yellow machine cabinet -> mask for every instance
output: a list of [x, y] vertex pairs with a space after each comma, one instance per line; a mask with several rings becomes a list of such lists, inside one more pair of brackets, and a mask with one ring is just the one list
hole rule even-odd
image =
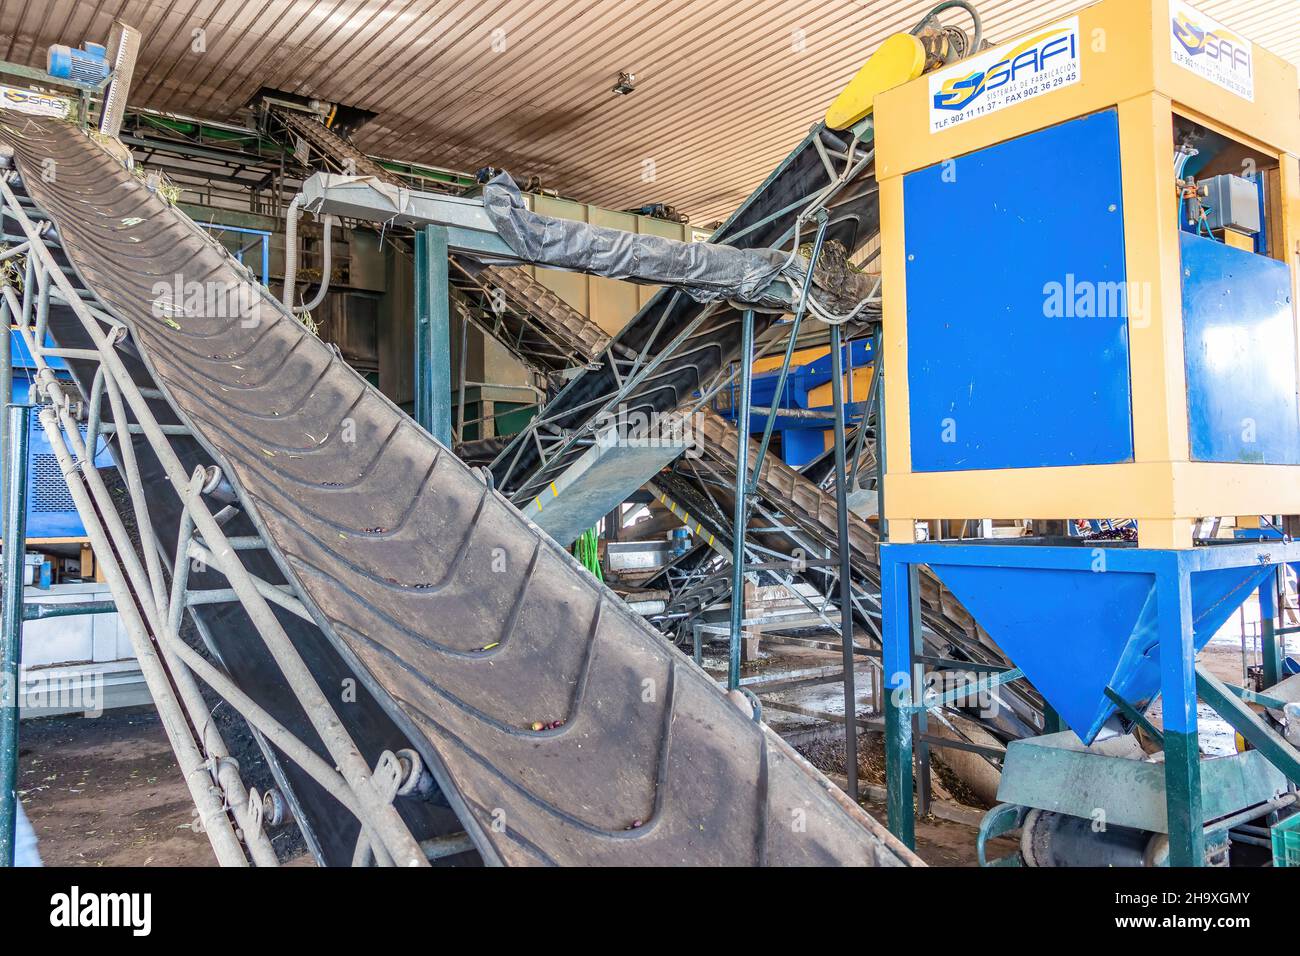
[[912, 540], [912, 521], [942, 519], [1137, 518], [1142, 547], [1188, 548], [1196, 519], [1214, 515], [1300, 514], [1300, 357], [1296, 328], [1297, 244], [1300, 240], [1300, 130], [1296, 68], [1177, 0], [1108, 0], [874, 97], [878, 172], [882, 206], [887, 438], [886, 510], [895, 540]]

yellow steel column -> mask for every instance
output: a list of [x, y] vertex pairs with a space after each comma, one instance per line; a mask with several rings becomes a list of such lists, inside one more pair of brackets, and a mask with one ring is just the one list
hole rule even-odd
[[[891, 485], [893, 476], [911, 474], [910, 423], [910, 407], [908, 381], [906, 270], [906, 248], [904, 238], [904, 180], [901, 174], [879, 181], [881, 228], [881, 264], [883, 299], [882, 355], [884, 364], [886, 460], [885, 497], [887, 509], [892, 496]], [[913, 520], [925, 516], [895, 513], [891, 507], [891, 513], [881, 517], [889, 520], [889, 541], [914, 542], [915, 536]]]
[[[1148, 93], [1119, 104], [1130, 343], [1130, 355], [1135, 462], [1164, 463], [1188, 461], [1187, 403], [1183, 340], [1180, 251], [1173, 160], [1174, 144], [1171, 101], [1162, 95]], [[1143, 548], [1191, 548], [1194, 522], [1188, 517], [1137, 515]], [[1138, 476], [1159, 480], [1165, 468], [1134, 472]]]

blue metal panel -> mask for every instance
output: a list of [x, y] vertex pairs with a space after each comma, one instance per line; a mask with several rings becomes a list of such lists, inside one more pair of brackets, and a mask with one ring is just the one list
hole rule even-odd
[[[34, 410], [29, 427], [28, 461], [29, 465], [26, 534], [29, 539], [38, 539], [86, 536], [86, 531], [39, 418]], [[27, 403], [31, 381], [15, 355], [15, 374], [11, 400], [16, 403]], [[102, 438], [94, 464], [100, 468], [110, 467], [114, 462]], [[87, 432], [83, 426], [82, 435], [84, 441]]]
[[[1108, 686], [1134, 704], [1150, 700], [1161, 690], [1160, 610], [1156, 584], [1162, 575], [1189, 579], [1192, 643], [1197, 651], [1204, 646], [1276, 566], [1269, 557], [1244, 546], [1174, 552], [1068, 547], [936, 544], [932, 545], [886, 545], [889, 560], [928, 564], [1080, 738], [1089, 743], [1115, 708], [1104, 693]], [[894, 634], [886, 631], [887, 645]]]
[[1182, 234], [1184, 339], [1189, 411], [1189, 437], [1194, 461], [1300, 464], [1300, 412], [1297, 407], [1296, 340], [1288, 265], [1198, 236]]
[[[19, 330], [10, 328], [10, 344], [13, 367], [17, 369], [35, 369], [37, 365], [26, 345]], [[62, 358], [55, 356], [47, 356], [45, 360], [49, 367], [57, 371], [67, 369], [66, 363]], [[55, 344], [51, 337], [47, 335], [43, 345], [48, 348], [54, 348]]]
[[[781, 432], [782, 449], [782, 459], [788, 465], [794, 468], [800, 468], [826, 452], [825, 436], [826, 430], [798, 429], [786, 429]], [[758, 427], [759, 431], [763, 426], [760, 421]]]
[[1075, 120], [904, 177], [912, 468], [919, 472], [1115, 463], [1133, 459], [1123, 225], [1118, 120], [1114, 110]]

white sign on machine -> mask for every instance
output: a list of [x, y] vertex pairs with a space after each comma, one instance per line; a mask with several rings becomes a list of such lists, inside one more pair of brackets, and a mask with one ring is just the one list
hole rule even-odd
[[1171, 55], [1174, 63], [1249, 101], [1254, 102], [1253, 43], [1228, 30], [1217, 21], [1195, 10], [1179, 0], [1171, 0]]
[[930, 131], [934, 133], [1080, 82], [1081, 72], [1079, 20], [1076, 16], [1037, 32], [1031, 37], [1005, 44], [932, 74], [929, 80]]
[[13, 87], [0, 85], [0, 107], [33, 115], [53, 117], [64, 120], [68, 115], [72, 105], [68, 99]]

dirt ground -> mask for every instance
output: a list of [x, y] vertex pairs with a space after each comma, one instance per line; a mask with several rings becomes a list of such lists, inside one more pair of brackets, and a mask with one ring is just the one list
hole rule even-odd
[[[977, 866], [976, 829], [963, 824], [930, 816], [917, 820], [915, 830], [918, 856], [932, 866]], [[860, 782], [882, 788], [885, 780], [884, 738], [880, 733], [865, 733], [859, 738], [858, 759]], [[936, 760], [932, 765], [932, 791], [936, 798], [961, 807], [969, 807], [973, 821], [987, 809]], [[845, 769], [843, 738], [834, 736], [797, 749], [819, 770], [843, 778]], [[991, 843], [989, 852], [993, 858], [1016, 852], [1017, 840], [1002, 838]], [[885, 806], [868, 796], [860, 802], [863, 809], [881, 822], [886, 822]]]
[[75, 716], [23, 721], [20, 730], [19, 795], [36, 832], [43, 862], [48, 866], [208, 866], [216, 864], [207, 837], [192, 829], [193, 804], [158, 718], [151, 708], [132, 708], [91, 719]]
[[[210, 866], [216, 863], [206, 837], [192, 829], [193, 805], [156, 714], [149, 707], [111, 712], [98, 718], [64, 717], [23, 721], [20, 733], [20, 797], [37, 833], [42, 859], [49, 866]], [[917, 852], [931, 866], [976, 866], [975, 829], [933, 816], [916, 822]], [[1237, 684], [1241, 678], [1241, 656], [1238, 648], [1211, 645], [1201, 657], [1215, 675]], [[883, 743], [880, 734], [863, 735], [859, 758], [860, 779], [883, 785]], [[802, 749], [814, 764], [826, 772], [844, 774], [842, 744], [832, 739]], [[965, 806], [977, 804], [942, 770], [934, 778], [935, 792]], [[1001, 838], [990, 845], [990, 855], [1001, 856], [1015, 852], [1016, 840]], [[867, 801], [862, 806], [879, 820], [884, 818], [884, 806]]]

